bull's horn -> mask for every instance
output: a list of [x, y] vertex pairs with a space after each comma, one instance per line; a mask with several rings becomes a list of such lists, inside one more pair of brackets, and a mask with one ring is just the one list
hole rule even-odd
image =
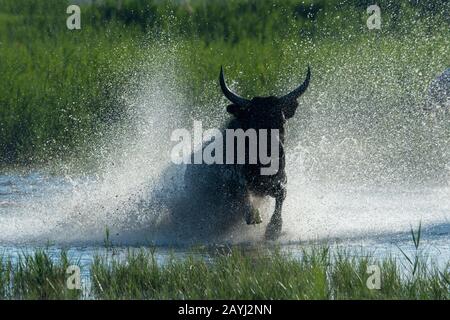
[[237, 105], [243, 107], [249, 105], [250, 101], [246, 99], [239, 96], [231, 91], [227, 86], [225, 82], [223, 70], [222, 66], [221, 65], [220, 76], [220, 85], [223, 93], [228, 100]]
[[310, 65], [308, 68], [306, 78], [302, 84], [297, 88], [288, 94], [282, 97], [281, 98], [281, 99], [286, 101], [287, 102], [298, 99], [306, 90], [308, 87], [311, 75]]

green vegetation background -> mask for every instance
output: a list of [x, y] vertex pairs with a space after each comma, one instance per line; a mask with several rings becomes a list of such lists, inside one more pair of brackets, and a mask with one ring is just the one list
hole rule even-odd
[[[352, 57], [361, 43], [366, 43], [368, 52], [376, 45], [386, 52], [413, 60], [424, 75], [424, 83], [418, 83], [416, 89], [423, 91], [428, 80], [438, 71], [449, 64], [448, 50], [449, 38], [448, 28], [449, 4], [444, 1], [377, 1], [383, 11], [383, 27], [381, 31], [369, 31], [366, 26], [367, 14], [366, 10], [372, 1], [274, 0], [214, 0], [166, 1], [148, 0], [98, 1], [81, 5], [82, 29], [71, 31], [66, 28], [66, 10], [68, 3], [58, 0], [0, 0], [0, 164], [44, 164], [56, 159], [61, 160], [81, 155], [113, 123], [120, 119], [124, 104], [120, 97], [120, 88], [140, 70], [140, 61], [145, 61], [149, 54], [166, 50], [162, 43], [182, 43], [177, 53], [185, 68], [179, 77], [191, 106], [200, 105], [219, 93], [204, 84], [216, 81], [219, 64], [230, 65], [229, 76], [239, 81], [242, 94], [254, 94], [258, 92], [278, 92], [279, 69], [290, 63], [303, 70], [308, 62], [314, 67], [337, 63], [332, 57], [338, 55]], [[423, 35], [428, 39], [436, 37], [435, 41], [417, 41], [415, 54], [400, 55]], [[438, 56], [427, 64], [427, 57]]]

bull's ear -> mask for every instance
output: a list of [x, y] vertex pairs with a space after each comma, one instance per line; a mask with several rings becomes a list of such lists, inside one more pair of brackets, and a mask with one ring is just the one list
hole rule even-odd
[[283, 109], [283, 113], [286, 119], [289, 119], [293, 117], [298, 107], [298, 103], [295, 99], [288, 104], [289, 105], [284, 105], [282, 111]]
[[235, 116], [236, 117], [242, 117], [245, 113], [245, 108], [242, 107], [235, 104], [232, 104], [227, 106], [227, 112]]

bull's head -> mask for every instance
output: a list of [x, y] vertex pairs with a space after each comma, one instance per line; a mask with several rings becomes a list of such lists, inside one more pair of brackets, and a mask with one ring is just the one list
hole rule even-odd
[[256, 97], [250, 100], [244, 98], [231, 91], [226, 84], [222, 67], [220, 73], [220, 85], [224, 96], [233, 103], [227, 107], [227, 111], [236, 117], [241, 123], [243, 127], [258, 129], [282, 129], [287, 119], [293, 117], [298, 106], [297, 100], [306, 90], [309, 84], [311, 74], [309, 66], [308, 68], [306, 78], [300, 86], [285, 96], [279, 97], [269, 96], [271, 97]]

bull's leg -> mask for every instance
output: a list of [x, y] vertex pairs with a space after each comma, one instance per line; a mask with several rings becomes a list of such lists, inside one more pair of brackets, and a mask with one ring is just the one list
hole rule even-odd
[[250, 225], [253, 224], [258, 224], [262, 222], [262, 221], [259, 210], [253, 206], [252, 202], [250, 198], [250, 194], [247, 192], [245, 199], [246, 205], [247, 206], [245, 219], [246, 219], [246, 223]]
[[275, 194], [275, 209], [270, 221], [266, 229], [265, 236], [266, 240], [276, 240], [280, 236], [282, 228], [282, 206], [286, 196], [286, 190], [284, 186], [280, 186]]

